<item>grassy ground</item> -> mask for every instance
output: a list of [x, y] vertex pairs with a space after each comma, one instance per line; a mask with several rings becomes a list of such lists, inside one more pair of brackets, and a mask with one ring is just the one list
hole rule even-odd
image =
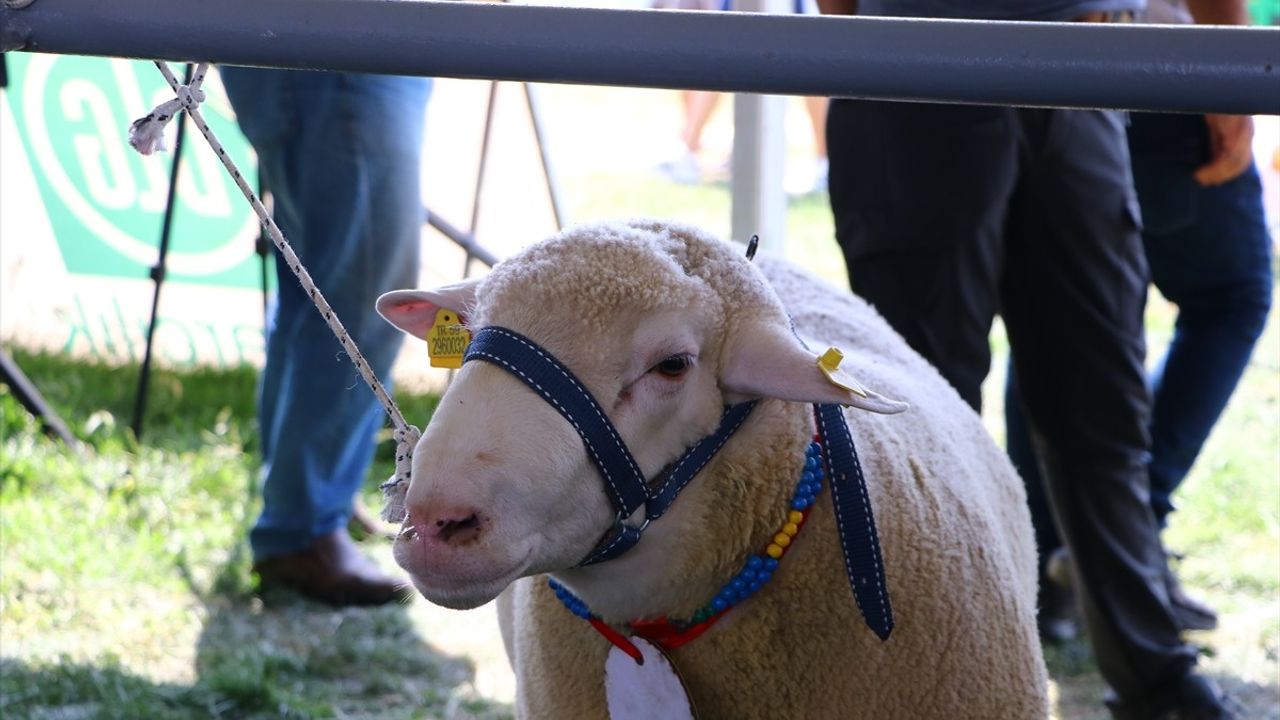
[[[137, 369], [98, 367], [16, 352], [21, 363], [87, 445], [80, 457], [44, 437], [3, 387], [0, 396], [0, 716], [20, 718], [380, 717], [493, 718], [510, 716], [510, 691], [490, 614], [437, 615], [420, 600], [404, 607], [336, 612], [287, 596], [255, 596], [243, 537], [256, 512], [253, 371], [162, 373], [155, 380], [146, 432], [141, 443], [127, 430]], [[1243, 702], [1249, 718], [1280, 718], [1280, 357], [1280, 331], [1274, 316], [1244, 384], [1181, 495], [1182, 507], [1167, 537], [1172, 547], [1188, 556], [1179, 569], [1188, 586], [1223, 611], [1222, 629], [1191, 638], [1204, 650], [1206, 668]], [[588, 208], [626, 207], [627, 213], [675, 216], [716, 227], [727, 214], [727, 192], [720, 186], [676, 190], [603, 176], [573, 187], [575, 220], [589, 219]], [[1102, 686], [1083, 643], [1049, 651], [1059, 718], [1101, 718]], [[824, 199], [812, 196], [793, 203], [788, 253], [839, 281], [841, 262], [832, 244]], [[1158, 299], [1149, 314], [1154, 355], [1169, 335], [1172, 313]], [[375, 479], [389, 475], [391, 444], [384, 441], [365, 499], [376, 508]], [[401, 397], [407, 415], [420, 425], [431, 411], [430, 397]], [[999, 388], [1003, 342], [997, 335], [992, 390]], [[388, 562], [386, 543], [375, 540], [366, 545], [379, 560]], [[998, 435], [998, 396], [994, 393], [988, 419]]]

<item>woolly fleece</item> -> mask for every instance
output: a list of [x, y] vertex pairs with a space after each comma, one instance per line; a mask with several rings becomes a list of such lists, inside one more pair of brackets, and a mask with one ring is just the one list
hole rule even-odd
[[[735, 247], [687, 227], [646, 220], [574, 228], [499, 265], [480, 287], [472, 324], [511, 323], [556, 353], [584, 362], [584, 334], [610, 332], [610, 318], [621, 310], [659, 310], [694, 303], [712, 303], [727, 335], [746, 317], [786, 324], [788, 312], [811, 348], [840, 347], [846, 365], [865, 386], [912, 406], [901, 416], [845, 410], [868, 483], [881, 540], [897, 628], [883, 644], [865, 625], [850, 590], [838, 542], [828, 487], [771, 582], [702, 637], [670, 654], [702, 718], [1030, 719], [1048, 716], [1047, 678], [1034, 621], [1036, 590], [1034, 544], [1021, 481], [976, 415], [946, 382], [863, 301], [783, 262], [764, 256], [751, 265]], [[666, 587], [633, 590], [675, 599], [651, 612], [686, 618], [736, 572], [747, 554], [761, 552], [783, 520], [814, 424], [810, 405], [767, 399], [640, 543], [670, 542]], [[541, 575], [514, 582], [499, 600], [506, 646], [518, 678], [518, 716], [526, 718], [607, 718], [602, 675], [609, 643], [557, 601]], [[531, 308], [553, 308], [576, 319], [571, 334], [555, 319], [534, 317]], [[593, 604], [593, 610], [619, 626], [627, 620]]]

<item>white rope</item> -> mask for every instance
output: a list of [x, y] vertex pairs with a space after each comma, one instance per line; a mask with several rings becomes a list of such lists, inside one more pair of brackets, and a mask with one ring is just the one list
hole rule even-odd
[[208, 63], [198, 64], [190, 85], [181, 85], [165, 62], [155, 61], [157, 66], [175, 93], [175, 98], [159, 105], [149, 114], [135, 121], [130, 128], [129, 143], [141, 154], [148, 155], [158, 150], [164, 150], [163, 133], [165, 126], [183, 109], [207, 140], [250, 204], [287, 265], [296, 277], [390, 417], [394, 427], [393, 436], [397, 444], [394, 476], [380, 486], [384, 496], [383, 519], [392, 522], [402, 522], [406, 516], [405, 501], [410, 476], [413, 450], [420, 436], [420, 429], [406, 423], [401, 412], [371, 369], [363, 356], [266, 209], [208, 126], [198, 108], [206, 97], [201, 87], [208, 70]]

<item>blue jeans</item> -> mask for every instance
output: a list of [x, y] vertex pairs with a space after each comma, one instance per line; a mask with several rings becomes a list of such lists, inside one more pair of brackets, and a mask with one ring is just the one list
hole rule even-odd
[[[1174, 506], [1171, 496], [1187, 474], [1240, 379], [1265, 324], [1272, 297], [1271, 242], [1266, 229], [1259, 175], [1253, 166], [1236, 179], [1219, 186], [1201, 187], [1191, 173], [1210, 156], [1206, 128], [1200, 116], [1133, 114], [1129, 134], [1134, 179], [1144, 219], [1143, 241], [1154, 285], [1179, 308], [1174, 335], [1166, 353], [1151, 378], [1154, 400], [1150, 425], [1152, 445], [1149, 467], [1152, 509], [1162, 528]], [[1040, 551], [1044, 555], [1061, 545], [1048, 507], [1018, 389], [1011, 373], [1006, 390], [1006, 421], [1009, 455], [1025, 479]]]
[[[256, 150], [265, 181], [274, 199], [273, 213], [277, 223], [379, 378], [386, 382], [403, 337], [374, 311], [375, 298], [389, 289], [414, 286], [418, 276], [420, 234], [424, 216], [419, 181], [423, 119], [431, 85], [428, 79], [304, 71], [223, 67], [220, 73], [242, 130]], [[266, 361], [259, 388], [259, 415], [263, 462], [263, 509], [249, 537], [255, 561], [304, 549], [320, 536], [346, 526], [355, 494], [365, 479], [385, 413], [290, 270], [277, 261], [278, 290], [267, 328]]]

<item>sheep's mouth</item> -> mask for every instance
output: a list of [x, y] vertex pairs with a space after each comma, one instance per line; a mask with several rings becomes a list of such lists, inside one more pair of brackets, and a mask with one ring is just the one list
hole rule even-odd
[[415, 588], [430, 602], [452, 609], [462, 610], [475, 608], [493, 599], [513, 582], [527, 573], [533, 548], [529, 548], [518, 560], [495, 572], [485, 570], [485, 566], [467, 566], [450, 571], [443, 569], [435, 569], [426, 572], [406, 569]]

